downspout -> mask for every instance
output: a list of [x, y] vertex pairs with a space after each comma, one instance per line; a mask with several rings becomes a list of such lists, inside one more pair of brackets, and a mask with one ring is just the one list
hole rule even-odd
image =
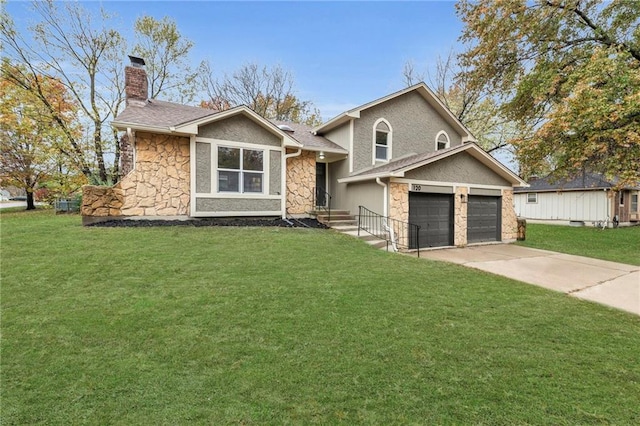
[[382, 182], [380, 178], [378, 176], [376, 179], [376, 183], [384, 188], [383, 193], [383, 215], [384, 217], [388, 217], [388, 186], [386, 183]]
[[[297, 151], [289, 154], [285, 154], [283, 157], [283, 164], [281, 168], [281, 178], [282, 186], [281, 191], [282, 197], [282, 219], [286, 219], [286, 213], [287, 191], [287, 182], [286, 178], [287, 166], [287, 159], [299, 156], [302, 151], [299, 147]], [[285, 150], [286, 153], [286, 147]]]

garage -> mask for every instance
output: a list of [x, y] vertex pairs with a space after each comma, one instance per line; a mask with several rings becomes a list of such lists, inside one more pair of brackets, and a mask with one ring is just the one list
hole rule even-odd
[[496, 241], [501, 241], [501, 197], [491, 196], [469, 195], [468, 198], [467, 223], [467, 243], [473, 243]]
[[[420, 226], [419, 237], [420, 247], [430, 247], [453, 246], [453, 194], [448, 194], [409, 192], [409, 222]], [[411, 248], [417, 248], [417, 241], [411, 241]]]

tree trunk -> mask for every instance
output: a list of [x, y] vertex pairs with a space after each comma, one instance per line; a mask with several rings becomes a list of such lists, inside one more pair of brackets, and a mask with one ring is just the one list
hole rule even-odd
[[26, 190], [27, 204], [26, 210], [35, 210], [34, 195], [33, 189], [31, 188], [30, 188]]

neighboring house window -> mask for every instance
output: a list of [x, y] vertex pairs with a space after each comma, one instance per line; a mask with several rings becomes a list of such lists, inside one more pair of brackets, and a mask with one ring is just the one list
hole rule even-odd
[[537, 193], [528, 193], [527, 196], [527, 203], [537, 203]]
[[620, 194], [619, 201], [620, 199], [619, 203], [622, 207], [625, 203], [624, 202], [624, 192], [621, 191]]
[[633, 212], [637, 212], [638, 210], [638, 194], [632, 194], [631, 197], [631, 211]]
[[443, 131], [440, 131], [436, 137], [436, 150], [440, 150], [444, 149], [449, 148], [450, 144], [450, 141], [447, 133]]
[[374, 161], [388, 161], [391, 156], [391, 140], [392, 132], [391, 127], [387, 121], [383, 119], [379, 119], [374, 125]]
[[263, 193], [263, 182], [264, 172], [263, 163], [264, 152], [260, 150], [241, 148], [221, 147], [218, 147], [218, 192], [224, 192], [247, 193]]

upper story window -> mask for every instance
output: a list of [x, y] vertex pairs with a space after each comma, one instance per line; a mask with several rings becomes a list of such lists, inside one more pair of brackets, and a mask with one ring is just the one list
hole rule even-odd
[[220, 146], [218, 149], [218, 192], [246, 193], [263, 193], [264, 168], [264, 151], [251, 149], [227, 147]]
[[374, 125], [374, 161], [388, 161], [391, 156], [391, 152], [392, 130], [390, 125], [385, 119], [379, 119]]
[[436, 139], [436, 150], [440, 150], [444, 149], [449, 148], [450, 144], [450, 142], [448, 134], [444, 131], [441, 131], [437, 134]]

